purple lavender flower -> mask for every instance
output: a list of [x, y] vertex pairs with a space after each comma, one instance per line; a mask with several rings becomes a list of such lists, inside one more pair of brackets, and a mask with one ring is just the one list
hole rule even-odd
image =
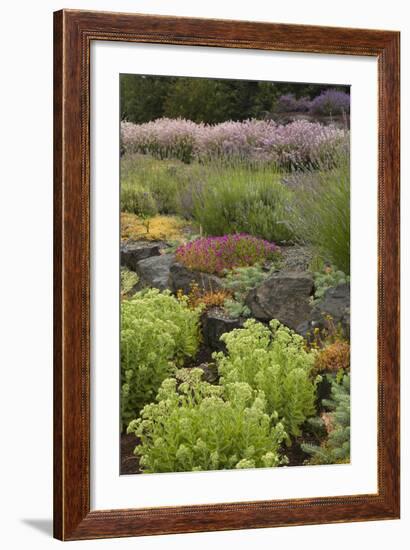
[[286, 113], [291, 112], [308, 112], [311, 104], [310, 99], [306, 97], [302, 97], [298, 99], [292, 94], [291, 93], [280, 96], [276, 103], [276, 109], [278, 112], [282, 112]]
[[310, 112], [317, 115], [335, 115], [346, 114], [350, 112], [350, 95], [344, 92], [331, 89], [323, 92], [311, 101]]

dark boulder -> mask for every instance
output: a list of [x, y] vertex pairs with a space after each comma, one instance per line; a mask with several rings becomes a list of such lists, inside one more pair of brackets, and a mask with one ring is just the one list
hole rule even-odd
[[327, 328], [328, 324], [327, 318], [331, 317], [331, 321], [336, 327], [341, 327], [345, 336], [350, 337], [350, 284], [344, 283], [333, 288], [329, 288], [325, 293], [322, 299], [313, 306], [310, 316], [298, 327], [297, 331], [305, 337], [316, 328], [322, 329]]
[[239, 318], [236, 319], [230, 318], [224, 313], [223, 309], [215, 307], [204, 312], [201, 318], [202, 330], [204, 345], [214, 351], [226, 351], [226, 345], [219, 339], [223, 334], [231, 331], [234, 329], [243, 327], [243, 319]]
[[130, 241], [121, 245], [120, 254], [120, 260], [121, 266], [124, 266], [133, 271], [137, 272], [137, 263], [140, 261], [150, 257], [159, 255], [161, 250], [165, 245], [161, 242], [137, 241]]
[[213, 384], [217, 383], [217, 382], [219, 378], [217, 365], [213, 363], [202, 363], [197, 367], [200, 368], [203, 372], [202, 379], [207, 382]]
[[140, 288], [147, 287], [153, 287], [162, 291], [170, 288], [169, 283], [170, 267], [174, 259], [174, 254], [163, 254], [161, 255], [155, 256], [139, 261], [136, 267], [136, 271], [140, 278], [139, 285]]
[[188, 294], [190, 292], [192, 284], [194, 283], [198, 284], [201, 290], [212, 291], [220, 290], [222, 287], [222, 282], [220, 278], [215, 275], [191, 270], [177, 262], [173, 262], [170, 268], [170, 287], [173, 292], [177, 292], [178, 290], [182, 290], [184, 294]]
[[311, 312], [310, 297], [313, 291], [313, 278], [309, 272], [280, 271], [271, 275], [258, 286], [249, 292], [245, 302], [251, 312], [251, 316], [262, 321], [268, 321], [275, 318], [285, 325], [294, 330], [310, 316]]

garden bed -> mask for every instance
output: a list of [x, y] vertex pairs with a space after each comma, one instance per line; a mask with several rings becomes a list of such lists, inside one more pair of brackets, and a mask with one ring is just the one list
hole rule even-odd
[[277, 467], [346, 462], [350, 461], [350, 225], [349, 132], [346, 127], [336, 127], [326, 109], [333, 100], [342, 118], [349, 96], [325, 92], [316, 98], [282, 96], [281, 118], [294, 117], [284, 125], [272, 120], [225, 121], [219, 124], [194, 123], [188, 120], [163, 118], [140, 124], [122, 122], [121, 197], [121, 298], [121, 473], [153, 473], [234, 468]]

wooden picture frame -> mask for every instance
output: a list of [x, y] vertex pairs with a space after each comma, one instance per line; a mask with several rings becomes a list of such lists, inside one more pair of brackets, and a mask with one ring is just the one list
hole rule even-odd
[[[131, 14], [62, 10], [54, 14], [54, 356], [54, 537], [65, 540], [269, 527], [389, 519], [398, 518], [400, 506], [399, 447], [399, 131], [399, 33], [389, 31], [169, 17]], [[378, 125], [378, 413], [378, 493], [337, 497], [248, 502], [139, 509], [90, 510], [90, 207], [90, 146], [89, 125], [90, 89], [90, 47], [93, 40], [136, 42], [331, 54], [342, 54], [376, 57], [378, 62]]]

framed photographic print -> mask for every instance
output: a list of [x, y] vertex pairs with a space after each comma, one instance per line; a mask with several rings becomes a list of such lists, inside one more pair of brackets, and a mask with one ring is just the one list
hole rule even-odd
[[399, 32], [64, 10], [54, 13], [54, 242], [54, 532], [57, 539], [70, 540], [399, 518]]

